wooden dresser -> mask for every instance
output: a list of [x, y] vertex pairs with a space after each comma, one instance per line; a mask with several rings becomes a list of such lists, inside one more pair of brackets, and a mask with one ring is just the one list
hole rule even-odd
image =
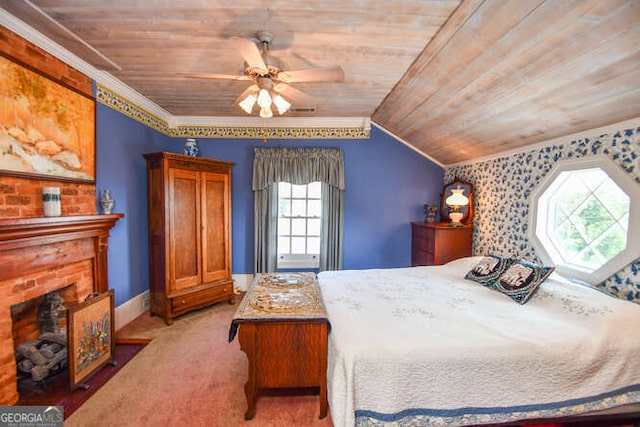
[[171, 324], [174, 317], [219, 301], [234, 301], [233, 284], [231, 276], [231, 171], [233, 163], [166, 152], [144, 154], [147, 164], [150, 290], [150, 314], [162, 316], [167, 324]]
[[327, 344], [329, 324], [314, 273], [262, 273], [257, 275], [253, 283], [237, 309], [232, 321], [229, 338], [231, 342], [237, 333], [242, 351], [246, 353], [248, 360], [248, 379], [244, 389], [248, 407], [244, 418], [248, 420], [254, 417], [256, 409], [256, 401], [260, 394], [275, 390], [286, 391], [295, 389], [319, 394], [319, 418], [325, 418], [328, 412], [327, 393]]
[[455, 259], [464, 257], [471, 256], [473, 227], [472, 225], [465, 225], [461, 227], [454, 227], [449, 225], [449, 223], [438, 223], [412, 222], [412, 258], [411, 262], [412, 266], [440, 265]]

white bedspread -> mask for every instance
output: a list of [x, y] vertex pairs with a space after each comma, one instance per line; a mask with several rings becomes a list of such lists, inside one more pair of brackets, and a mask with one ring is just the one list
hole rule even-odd
[[329, 338], [328, 387], [331, 416], [335, 427], [358, 425], [466, 425], [517, 420], [525, 418], [570, 415], [640, 401], [640, 305], [617, 299], [590, 288], [569, 282], [554, 273], [545, 281], [527, 304], [520, 305], [504, 295], [463, 278], [479, 258], [475, 257], [452, 262], [444, 266], [321, 272], [318, 279], [331, 326]]

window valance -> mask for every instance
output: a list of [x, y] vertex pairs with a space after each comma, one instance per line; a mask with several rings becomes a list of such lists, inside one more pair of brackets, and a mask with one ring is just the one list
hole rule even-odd
[[263, 190], [277, 182], [288, 182], [298, 185], [302, 185], [317, 181], [326, 183], [342, 191], [345, 189], [343, 150], [339, 148], [311, 148], [307, 147], [289, 148], [277, 148], [255, 148], [254, 155], [252, 191]]

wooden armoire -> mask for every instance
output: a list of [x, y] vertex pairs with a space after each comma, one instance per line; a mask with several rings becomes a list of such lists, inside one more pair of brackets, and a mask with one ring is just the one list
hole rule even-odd
[[144, 154], [147, 164], [150, 296], [150, 314], [162, 316], [167, 324], [172, 324], [173, 318], [187, 312], [221, 301], [233, 302], [234, 295], [231, 274], [231, 171], [233, 163], [166, 152]]

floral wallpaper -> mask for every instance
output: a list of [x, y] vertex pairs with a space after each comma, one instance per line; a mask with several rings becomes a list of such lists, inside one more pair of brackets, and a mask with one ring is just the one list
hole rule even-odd
[[[530, 195], [540, 182], [559, 160], [584, 157], [600, 154], [606, 155], [619, 165], [640, 184], [640, 126], [636, 125], [615, 131], [574, 140], [556, 140], [533, 150], [515, 153], [482, 161], [448, 167], [445, 171], [445, 183], [452, 181], [456, 177], [471, 182], [474, 186], [474, 254], [479, 255], [491, 253], [521, 257], [530, 261], [541, 263], [528, 237], [530, 202]], [[640, 257], [632, 263], [602, 283], [597, 286], [618, 297], [640, 303]]]

